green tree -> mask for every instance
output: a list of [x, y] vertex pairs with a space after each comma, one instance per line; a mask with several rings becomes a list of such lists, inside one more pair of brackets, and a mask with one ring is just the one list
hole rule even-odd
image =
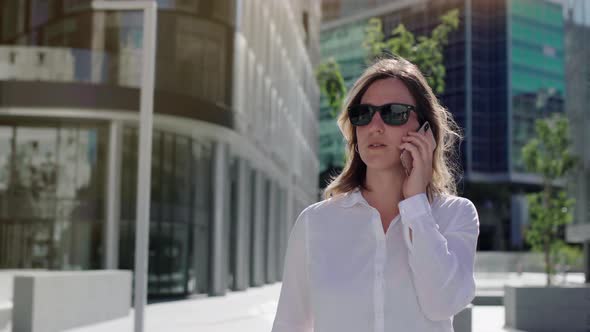
[[335, 119], [342, 106], [342, 102], [347, 91], [341, 72], [339, 65], [333, 57], [330, 57], [327, 61], [320, 64], [316, 72], [316, 77], [322, 94], [328, 98], [328, 103], [330, 107], [330, 113]]
[[552, 184], [553, 180], [566, 179], [578, 164], [578, 159], [570, 151], [571, 141], [569, 137], [569, 127], [567, 119], [555, 113], [552, 117], [537, 120], [535, 124], [536, 137], [532, 138], [522, 149], [523, 162], [527, 171], [541, 175], [543, 188], [540, 192], [528, 194], [530, 223], [525, 233], [525, 239], [531, 246], [533, 250], [544, 253], [545, 270], [547, 278], [547, 286], [551, 286], [551, 277], [555, 272], [557, 254], [566, 245], [559, 237], [560, 227], [573, 221], [572, 212], [574, 200], [569, 198], [565, 190], [557, 188]]
[[423, 73], [434, 92], [439, 94], [444, 92], [445, 85], [444, 80], [446, 72], [443, 60], [443, 49], [448, 43], [448, 37], [450, 33], [458, 28], [459, 22], [459, 13], [458, 9], [453, 9], [444, 14], [441, 18], [441, 23], [431, 32], [430, 36], [420, 36], [416, 38], [413, 33], [407, 30], [403, 24], [399, 24], [392, 32], [392, 37], [384, 41], [384, 35], [382, 31], [382, 23], [380, 19], [371, 17], [365, 30], [365, 36], [364, 47], [368, 50], [367, 62], [370, 63], [381, 56], [384, 52], [403, 57], [416, 65]]
[[568, 272], [573, 268], [581, 268], [583, 265], [583, 251], [579, 246], [567, 245], [560, 248], [558, 252], [556, 253], [557, 257], [557, 261], [561, 264], [563, 273], [564, 283]]

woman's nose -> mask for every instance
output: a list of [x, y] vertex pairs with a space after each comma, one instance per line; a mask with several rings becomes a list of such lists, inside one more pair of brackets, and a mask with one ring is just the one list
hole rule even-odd
[[376, 112], [368, 125], [370, 130], [372, 131], [377, 130], [379, 130], [383, 131], [385, 127], [385, 124], [382, 119], [379, 112]]

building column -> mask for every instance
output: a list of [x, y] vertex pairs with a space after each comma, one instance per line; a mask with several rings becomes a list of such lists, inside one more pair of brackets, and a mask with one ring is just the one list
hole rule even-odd
[[277, 281], [282, 281], [283, 277], [285, 259], [286, 251], [292, 226], [297, 216], [294, 215], [294, 197], [293, 193], [292, 184], [286, 187], [283, 198], [285, 211], [283, 212], [284, 219], [280, 221], [282, 224], [282, 229], [281, 236], [279, 240], [281, 250], [280, 265], [279, 269], [280, 273], [277, 277]]
[[227, 288], [227, 268], [228, 264], [227, 260], [228, 256], [226, 251], [228, 247], [225, 241], [224, 231], [227, 211], [224, 207], [226, 197], [227, 186], [226, 182], [228, 177], [227, 164], [227, 144], [220, 142], [215, 142], [213, 152], [213, 159], [212, 208], [212, 215], [211, 246], [211, 269], [210, 274], [211, 278], [210, 293], [211, 296], [218, 296], [225, 295]]
[[250, 241], [251, 201], [253, 198], [250, 193], [252, 180], [250, 176], [250, 169], [247, 161], [241, 158], [238, 160], [237, 209], [237, 232], [235, 250], [234, 254], [236, 258], [236, 268], [237, 274], [235, 278], [234, 286], [236, 290], [243, 290], [247, 289], [249, 284], [250, 248], [251, 243]]
[[264, 226], [266, 215], [265, 207], [266, 208], [264, 191], [265, 181], [262, 171], [257, 170], [254, 178], [255, 184], [255, 197], [254, 195], [255, 204], [254, 219], [252, 223], [252, 252], [251, 275], [250, 286], [262, 286], [264, 283], [264, 247]]
[[277, 185], [271, 180], [269, 188], [269, 200], [267, 210], [268, 216], [266, 232], [266, 279], [266, 283], [274, 283], [277, 279], [275, 274], [276, 268], [277, 240], [276, 231], [278, 220], [276, 219], [277, 199]]
[[286, 242], [287, 224], [287, 220], [290, 218], [287, 212], [286, 192], [288, 192], [283, 188], [279, 187], [278, 194], [277, 196], [279, 200], [277, 204], [277, 208], [279, 209], [278, 218], [279, 218], [276, 223], [278, 228], [276, 234], [277, 234], [276, 247], [277, 254], [276, 257], [276, 262], [275, 271], [276, 275], [275, 281], [280, 281], [282, 280], [285, 256], [285, 250], [287, 246]]
[[107, 165], [105, 188], [105, 197], [106, 199], [105, 206], [104, 243], [103, 267], [106, 269], [118, 269], [119, 239], [120, 213], [120, 181], [122, 161], [122, 151], [121, 147], [122, 141], [122, 124], [118, 121], [112, 120], [109, 125], [109, 131]]
[[278, 210], [276, 214], [277, 218], [275, 221], [276, 228], [275, 231], [275, 249], [276, 253], [274, 259], [275, 282], [281, 281], [282, 272], [283, 244], [282, 242], [283, 238], [285, 214], [284, 194], [284, 190], [278, 184], [276, 193], [277, 199], [276, 206], [277, 210]]

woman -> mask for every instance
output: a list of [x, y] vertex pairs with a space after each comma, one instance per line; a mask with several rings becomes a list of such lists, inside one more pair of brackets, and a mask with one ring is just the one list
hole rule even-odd
[[[421, 331], [453, 331], [452, 318], [474, 299], [475, 285], [473, 271], [479, 225], [477, 210], [469, 200], [456, 196], [451, 157], [455, 141], [460, 137], [450, 114], [439, 103], [417, 67], [402, 58], [380, 60], [366, 70], [353, 86], [345, 102], [345, 106], [338, 119], [338, 124], [347, 142], [347, 162], [342, 172], [325, 190], [325, 200], [307, 207], [299, 216], [291, 231], [286, 254], [282, 288], [272, 332]], [[412, 156], [407, 173], [402, 165], [400, 155], [405, 150]], [[427, 121], [431, 129], [422, 134], [416, 132]]]

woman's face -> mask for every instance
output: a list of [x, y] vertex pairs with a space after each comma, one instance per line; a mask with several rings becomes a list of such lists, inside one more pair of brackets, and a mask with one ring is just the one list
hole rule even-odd
[[[416, 131], [419, 127], [419, 122], [416, 112], [410, 112], [410, 118], [404, 125], [398, 126], [391, 126], [384, 123], [379, 113], [377, 111], [368, 125], [355, 127], [360, 157], [367, 166], [367, 168], [378, 170], [393, 169], [402, 169], [400, 158], [401, 151], [398, 147], [402, 144], [402, 137], [406, 135], [410, 131]], [[388, 78], [375, 81], [369, 87], [361, 99], [360, 103], [378, 106], [390, 103], [401, 103], [416, 106], [416, 102], [407, 88], [401, 81], [395, 78]], [[386, 146], [378, 147], [369, 147], [376, 142]]]

